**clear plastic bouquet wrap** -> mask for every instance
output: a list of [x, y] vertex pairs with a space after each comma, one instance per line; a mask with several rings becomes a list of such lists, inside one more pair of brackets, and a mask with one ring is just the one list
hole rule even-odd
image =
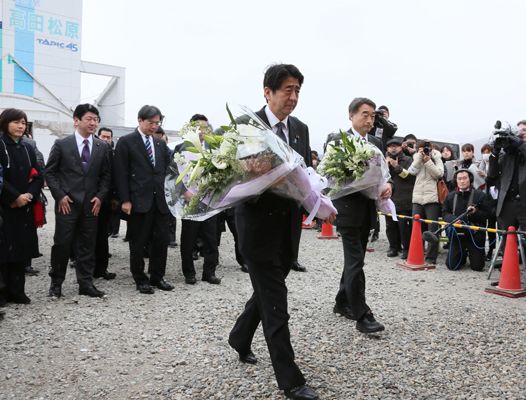
[[377, 208], [383, 212], [396, 214], [394, 203], [389, 199], [382, 199], [380, 195], [390, 178], [389, 168], [381, 151], [375, 146], [359, 138], [340, 131], [339, 139], [328, 144], [326, 152], [323, 157], [317, 170], [321, 175], [327, 178], [329, 190], [328, 196], [334, 200], [356, 192], [360, 192], [370, 198], [376, 200]]
[[[305, 199], [308, 195], [301, 199], [294, 197], [297, 193], [288, 194], [286, 187], [286, 178], [290, 173], [303, 165], [302, 157], [275, 135], [269, 127], [253, 112], [243, 107], [244, 115], [236, 121], [227, 108], [232, 124], [222, 127], [223, 135], [203, 135], [204, 146], [200, 137], [200, 127], [192, 124], [185, 125], [181, 132], [186, 145], [180, 153], [175, 153], [165, 180], [165, 195], [168, 206], [173, 215], [180, 218], [202, 221], [226, 209], [234, 206], [252, 197], [257, 196], [275, 185], [284, 190], [277, 190], [279, 194], [300, 201]], [[314, 189], [309, 180], [310, 188]]]

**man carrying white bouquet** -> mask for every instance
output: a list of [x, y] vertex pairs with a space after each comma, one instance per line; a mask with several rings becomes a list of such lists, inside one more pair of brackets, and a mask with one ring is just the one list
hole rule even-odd
[[[334, 312], [356, 321], [356, 327], [360, 332], [367, 333], [379, 332], [385, 329], [383, 325], [375, 319], [365, 299], [365, 275], [363, 269], [367, 243], [370, 231], [374, 226], [376, 219], [376, 207], [375, 200], [366, 195], [364, 191], [357, 191], [332, 201], [338, 212], [335, 224], [342, 239], [344, 254], [344, 267], [334, 308]], [[349, 106], [349, 118], [352, 124], [350, 129], [346, 132], [329, 135], [327, 141], [338, 143], [343, 135], [357, 143], [357, 148], [364, 144], [373, 145], [381, 150], [381, 143], [379, 139], [367, 133], [372, 129], [374, 123], [376, 104], [368, 98], [355, 98]], [[380, 199], [390, 198], [392, 190], [392, 185], [389, 181], [380, 190]], [[323, 167], [323, 161], [319, 167]]]

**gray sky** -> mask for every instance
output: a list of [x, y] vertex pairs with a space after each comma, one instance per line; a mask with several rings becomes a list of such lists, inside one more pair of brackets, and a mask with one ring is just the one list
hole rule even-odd
[[[156, 104], [166, 116], [165, 128], [178, 129], [195, 113], [205, 113], [215, 127], [228, 121], [224, 103], [234, 105], [243, 104], [257, 111], [264, 103], [262, 83], [265, 66], [277, 62], [294, 63], [305, 76], [298, 106], [293, 114], [309, 125], [312, 149], [320, 150], [327, 134], [332, 131], [349, 127], [347, 107], [352, 98], [359, 96], [369, 97], [378, 105], [385, 104], [390, 108], [392, 120], [399, 125], [399, 134], [413, 133], [419, 136], [464, 143], [489, 136], [496, 118], [513, 123], [526, 118], [523, 95], [526, 84], [526, 58], [524, 50], [526, 2], [518, 0], [482, 1], [443, 0], [439, 2], [377, 0], [373, 2], [349, 0], [301, 1], [269, 0], [262, 2], [201, 0], [185, 1], [151, 0], [147, 1], [84, 0], [83, 15], [82, 60], [126, 66], [126, 124], [135, 127], [137, 110], [144, 104]], [[82, 101], [89, 101], [95, 97], [98, 80], [84, 79]]]

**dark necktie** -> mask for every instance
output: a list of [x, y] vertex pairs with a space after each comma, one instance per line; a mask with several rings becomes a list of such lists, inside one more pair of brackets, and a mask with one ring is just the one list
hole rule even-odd
[[283, 130], [284, 125], [282, 122], [278, 122], [275, 126], [277, 126], [277, 128], [276, 135], [286, 143], [288, 143], [287, 142], [284, 131]]
[[86, 139], [84, 139], [83, 144], [84, 142], [84, 146], [82, 150], [81, 156], [82, 168], [84, 173], [86, 174], [87, 172], [90, 158], [89, 141]]
[[150, 138], [148, 137], [146, 137], [145, 141], [145, 145], [148, 156], [150, 161], [153, 167], [155, 165], [154, 162], [153, 152], [151, 147]]

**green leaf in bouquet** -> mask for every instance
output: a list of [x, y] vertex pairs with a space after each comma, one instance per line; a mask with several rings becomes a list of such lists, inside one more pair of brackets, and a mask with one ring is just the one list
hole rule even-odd
[[188, 174], [189, 170], [193, 167], [192, 163], [188, 163], [181, 173], [179, 175], [176, 180], [176, 185], [180, 183], [181, 183], [182, 179]]
[[226, 103], [226, 109], [230, 119], [232, 127], [233, 126], [236, 130], [237, 128], [237, 124], [232, 113], [231, 112], [229, 108], [228, 103]]
[[205, 134], [203, 137], [205, 141], [205, 142], [209, 144], [210, 148], [214, 149], [219, 147], [224, 138], [220, 135], [213, 135]]
[[183, 150], [188, 151], [194, 153], [200, 153], [200, 151], [196, 148], [192, 146], [186, 148]]

